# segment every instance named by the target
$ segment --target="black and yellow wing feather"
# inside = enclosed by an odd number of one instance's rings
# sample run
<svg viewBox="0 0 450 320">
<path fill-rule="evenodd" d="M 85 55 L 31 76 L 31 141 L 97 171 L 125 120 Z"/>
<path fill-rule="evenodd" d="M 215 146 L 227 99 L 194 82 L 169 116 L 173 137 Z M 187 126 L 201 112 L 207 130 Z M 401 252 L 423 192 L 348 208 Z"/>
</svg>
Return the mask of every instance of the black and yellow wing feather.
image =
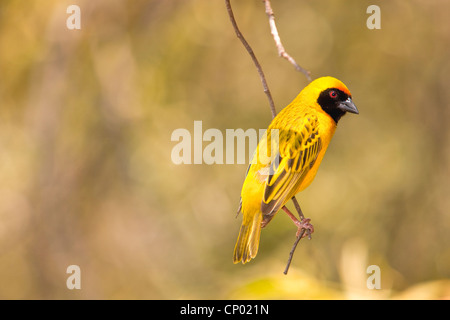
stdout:
<svg viewBox="0 0 450 320">
<path fill-rule="evenodd" d="M 319 123 L 316 115 L 307 115 L 301 120 L 303 124 L 295 128 L 282 129 L 278 131 L 278 137 L 277 154 L 271 159 L 276 159 L 269 166 L 265 168 L 268 173 L 265 183 L 264 195 L 261 204 L 261 210 L 263 214 L 263 226 L 269 222 L 272 218 L 297 192 L 304 178 L 314 164 L 322 147 L 322 143 L 319 133 Z M 271 137 L 271 132 L 266 133 L 269 141 Z"/>
</svg>

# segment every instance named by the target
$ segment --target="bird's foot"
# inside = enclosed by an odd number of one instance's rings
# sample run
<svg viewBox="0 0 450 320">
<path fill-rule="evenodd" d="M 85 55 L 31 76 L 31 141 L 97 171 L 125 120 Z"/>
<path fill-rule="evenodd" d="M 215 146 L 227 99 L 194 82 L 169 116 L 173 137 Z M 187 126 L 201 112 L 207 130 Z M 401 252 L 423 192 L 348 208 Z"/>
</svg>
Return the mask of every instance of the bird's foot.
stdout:
<svg viewBox="0 0 450 320">
<path fill-rule="evenodd" d="M 302 214 L 301 219 L 302 220 L 299 220 L 290 212 L 288 208 L 284 206 L 282 208 L 288 215 L 294 223 L 297 226 L 298 230 L 296 234 L 297 238 L 301 236 L 302 238 L 308 236 L 309 239 L 311 239 L 311 235 L 314 231 L 314 226 L 310 223 L 311 219 L 307 218 L 304 218 Z"/>
<path fill-rule="evenodd" d="M 311 219 L 307 218 L 305 218 L 300 221 L 298 220 L 293 222 L 297 225 L 298 230 L 296 234 L 297 238 L 300 237 L 301 234 L 302 238 L 308 236 L 308 239 L 311 239 L 311 235 L 314 231 L 314 228 L 312 224 L 310 223 Z"/>
</svg>

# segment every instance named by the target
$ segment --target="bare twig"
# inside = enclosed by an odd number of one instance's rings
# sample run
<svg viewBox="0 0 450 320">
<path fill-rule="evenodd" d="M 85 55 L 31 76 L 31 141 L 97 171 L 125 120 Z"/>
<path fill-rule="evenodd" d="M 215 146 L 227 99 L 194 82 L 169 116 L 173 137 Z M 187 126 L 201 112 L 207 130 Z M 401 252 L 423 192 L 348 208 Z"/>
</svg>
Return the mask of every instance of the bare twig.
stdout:
<svg viewBox="0 0 450 320">
<path fill-rule="evenodd" d="M 298 71 L 303 73 L 309 82 L 311 81 L 310 71 L 303 68 L 299 65 L 297 63 L 286 51 L 284 47 L 281 42 L 275 22 L 274 12 L 273 11 L 269 0 L 264 0 L 266 11 L 266 13 L 269 18 L 269 22 L 271 33 L 274 39 L 279 55 L 289 61 L 296 69 Z"/>
<path fill-rule="evenodd" d="M 299 242 L 302 238 L 304 234 L 306 231 L 306 229 L 302 229 L 301 233 L 297 236 L 296 241 L 295 241 L 293 246 L 289 254 L 289 256 L 286 267 L 283 273 L 286 275 L 287 275 L 295 250 Z"/>
<path fill-rule="evenodd" d="M 243 36 L 238 27 L 231 7 L 230 0 L 225 0 L 225 2 L 230 19 L 234 29 L 237 36 L 240 40 L 251 57 L 256 67 L 262 83 L 264 91 L 269 101 L 273 119 L 276 115 L 276 111 L 273 99 L 267 84 L 262 68 L 253 51 L 251 47 Z"/>
<path fill-rule="evenodd" d="M 306 228 L 302 228 L 300 233 L 297 234 L 297 237 L 289 254 L 289 256 L 286 267 L 284 273 L 286 276 L 293 258 L 294 253 L 299 242 L 303 237 L 305 233 L 306 232 L 307 232 L 308 238 L 311 239 L 311 230 L 310 230 Z M 302 211 L 300 206 L 295 196 L 291 198 L 293 202 L 300 219 L 301 222 L 310 220 L 305 218 Z M 289 215 L 294 222 L 296 218 L 289 211 L 286 207 L 283 207 L 288 215 Z"/>
<path fill-rule="evenodd" d="M 299 204 L 297 200 L 294 195 L 294 197 L 292 197 L 292 200 L 301 220 L 305 219 L 305 218 Z"/>
</svg>

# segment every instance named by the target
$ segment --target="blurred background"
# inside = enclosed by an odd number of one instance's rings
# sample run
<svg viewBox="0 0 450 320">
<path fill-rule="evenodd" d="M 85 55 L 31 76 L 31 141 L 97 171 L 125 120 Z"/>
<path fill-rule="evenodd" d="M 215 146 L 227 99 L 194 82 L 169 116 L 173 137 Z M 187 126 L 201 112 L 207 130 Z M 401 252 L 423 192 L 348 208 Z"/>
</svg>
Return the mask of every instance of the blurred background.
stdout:
<svg viewBox="0 0 450 320">
<path fill-rule="evenodd" d="M 235 217 L 247 164 L 173 164 L 171 133 L 181 127 L 193 132 L 194 121 L 201 120 L 205 129 L 266 129 L 272 116 L 255 67 L 232 29 L 223 0 L 173 0 L 23 1 L 2 0 L 0 6 L 0 228 L 0 299 L 437 299 L 450 297 L 450 129 L 447 122 L 450 117 L 450 26 L 448 22 L 449 2 L 444 0 L 344 1 L 288 0 L 272 2 L 278 29 L 287 52 L 315 78 L 331 74 L 349 86 L 361 115 L 343 118 L 313 184 L 297 197 L 306 216 L 312 219 L 316 231 L 310 241 L 303 239 L 298 246 L 288 276 L 282 274 L 297 230 L 288 217 L 282 212 L 263 230 L 258 257 L 247 265 L 232 265 L 232 254 L 242 217 Z M 305 77 L 277 55 L 262 1 L 231 1 L 238 24 L 261 62 L 278 111 L 290 102 L 307 83 Z M 68 30 L 66 8 L 73 3 L 81 7 L 81 30 Z M 366 7 L 375 4 L 381 7 L 381 30 L 368 30 Z M 66 289 L 67 267 L 74 264 L 81 268 L 81 290 Z M 369 290 L 366 285 L 369 265 L 379 265 L 381 272 L 381 290 Z"/>
</svg>

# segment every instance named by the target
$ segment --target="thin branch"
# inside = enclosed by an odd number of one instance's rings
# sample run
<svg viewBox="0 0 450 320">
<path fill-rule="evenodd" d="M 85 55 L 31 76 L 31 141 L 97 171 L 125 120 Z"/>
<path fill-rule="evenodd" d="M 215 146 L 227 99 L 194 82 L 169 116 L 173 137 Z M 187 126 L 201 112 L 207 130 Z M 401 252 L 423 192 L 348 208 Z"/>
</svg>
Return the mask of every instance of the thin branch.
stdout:
<svg viewBox="0 0 450 320">
<path fill-rule="evenodd" d="M 297 211 L 299 215 L 300 219 L 300 220 L 304 220 L 305 218 L 299 204 L 297 200 L 294 195 L 294 197 L 292 197 L 292 200 Z"/>
<path fill-rule="evenodd" d="M 302 226 L 301 231 L 297 233 L 297 237 L 289 254 L 289 256 L 286 267 L 283 273 L 287 275 L 289 268 L 293 258 L 294 253 L 299 242 L 303 237 L 305 234 L 305 232 L 307 232 L 308 238 L 311 239 L 311 230 L 307 228 L 303 227 Z M 307 222 L 310 220 L 305 218 L 302 211 L 300 206 L 295 196 L 291 198 L 293 202 L 300 219 L 301 222 Z M 297 224 L 296 222 L 298 221 L 292 213 L 285 207 L 283 207 L 284 210 L 293 221 Z"/>
<path fill-rule="evenodd" d="M 303 73 L 309 82 L 311 81 L 310 71 L 303 68 L 299 65 L 297 63 L 286 51 L 284 47 L 281 42 L 275 22 L 275 17 L 269 0 L 264 0 L 266 11 L 266 13 L 269 18 L 269 22 L 271 33 L 274 39 L 279 55 L 289 61 L 296 69 L 298 71 Z"/>
<path fill-rule="evenodd" d="M 289 254 L 289 256 L 286 267 L 283 273 L 284 273 L 286 276 L 290 267 L 295 250 L 299 242 L 302 238 L 304 234 L 306 231 L 306 229 L 302 229 L 301 233 L 297 236 L 296 241 L 295 241 L 293 246 Z"/>
<path fill-rule="evenodd" d="M 230 19 L 236 34 L 239 39 L 240 40 L 251 57 L 256 67 L 262 83 L 264 91 L 269 101 L 270 106 L 273 118 L 277 115 L 273 99 L 267 84 L 262 68 L 253 51 L 251 47 L 245 39 L 240 31 L 238 27 L 231 7 L 230 0 L 225 0 L 225 2 Z"/>
</svg>

